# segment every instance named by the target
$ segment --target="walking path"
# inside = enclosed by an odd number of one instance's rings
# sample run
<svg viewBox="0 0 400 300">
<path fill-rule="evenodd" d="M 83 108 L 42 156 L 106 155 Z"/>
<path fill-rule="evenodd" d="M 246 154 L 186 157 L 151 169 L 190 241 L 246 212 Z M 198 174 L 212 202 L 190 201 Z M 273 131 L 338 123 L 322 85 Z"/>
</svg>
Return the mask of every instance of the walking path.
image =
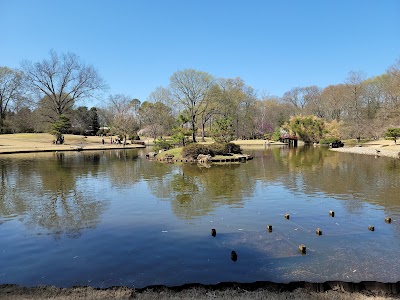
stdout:
<svg viewBox="0 0 400 300">
<path fill-rule="evenodd" d="M 400 144 L 394 144 L 394 142 L 389 140 L 376 140 L 378 141 L 373 141 L 357 146 L 339 148 L 335 148 L 331 149 L 333 151 L 351 153 L 370 155 L 379 156 L 384 156 L 389 157 L 400 158 Z"/>
<path fill-rule="evenodd" d="M 65 142 L 61 145 L 53 143 L 55 137 L 46 133 L 39 133 L 35 134 L 29 133 L 31 134 L 6 134 L 0 135 L 0 154 L 24 153 L 35 152 L 45 152 L 68 151 L 98 150 L 113 149 L 121 149 L 142 148 L 146 146 L 139 144 L 129 144 L 127 145 L 111 143 L 111 138 L 115 141 L 115 137 L 107 137 L 90 136 L 86 137 L 77 135 L 65 135 Z M 102 143 L 104 138 L 104 144 Z"/>
</svg>

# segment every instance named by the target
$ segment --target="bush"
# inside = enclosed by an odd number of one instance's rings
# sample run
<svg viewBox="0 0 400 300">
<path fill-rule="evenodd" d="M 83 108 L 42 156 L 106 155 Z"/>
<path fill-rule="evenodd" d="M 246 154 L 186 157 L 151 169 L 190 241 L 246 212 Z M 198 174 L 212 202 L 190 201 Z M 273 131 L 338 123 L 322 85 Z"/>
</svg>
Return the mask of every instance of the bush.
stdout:
<svg viewBox="0 0 400 300">
<path fill-rule="evenodd" d="M 209 148 L 212 156 L 218 155 L 222 155 L 227 154 L 227 152 L 224 145 L 226 144 L 222 143 L 214 143 L 210 145 L 209 144 Z"/>
<path fill-rule="evenodd" d="M 326 139 L 322 139 L 319 141 L 319 145 L 320 143 L 321 145 L 323 144 L 327 145 L 326 144 L 336 143 L 340 143 L 342 141 L 336 138 L 324 138 Z"/>
<path fill-rule="evenodd" d="M 226 155 L 229 153 L 238 154 L 242 153 L 239 145 L 232 143 L 215 143 L 208 145 L 192 143 L 184 147 L 182 151 L 182 157 L 188 157 L 196 159 L 199 154 L 215 156 L 216 155 Z"/>
<path fill-rule="evenodd" d="M 214 143 L 209 146 L 211 151 L 211 155 L 213 156 L 218 155 L 226 155 L 229 153 L 240 154 L 242 153 L 239 145 L 237 145 L 233 143 Z"/>
<path fill-rule="evenodd" d="M 240 146 L 236 144 L 232 143 L 227 143 L 226 145 L 225 143 L 226 150 L 227 148 L 228 153 L 241 154 L 242 152 Z"/>
<path fill-rule="evenodd" d="M 185 157 L 189 157 L 195 159 L 196 159 L 199 154 L 208 155 L 209 153 L 212 157 L 213 156 L 209 146 L 203 144 L 199 144 L 193 143 L 184 147 L 182 151 L 182 156 Z"/>
<path fill-rule="evenodd" d="M 165 150 L 168 150 L 172 148 L 173 148 L 173 146 L 171 142 L 167 141 L 164 139 L 160 138 L 154 142 L 154 146 L 153 148 L 155 152 L 159 152 L 158 151 L 163 149 Z"/>
<path fill-rule="evenodd" d="M 276 127 L 275 130 L 272 135 L 271 138 L 274 141 L 279 141 L 281 136 L 281 131 L 280 127 Z"/>
<path fill-rule="evenodd" d="M 132 141 L 136 141 L 141 139 L 140 138 L 139 135 L 135 134 L 130 134 L 132 135 L 129 135 L 128 139 Z"/>
</svg>

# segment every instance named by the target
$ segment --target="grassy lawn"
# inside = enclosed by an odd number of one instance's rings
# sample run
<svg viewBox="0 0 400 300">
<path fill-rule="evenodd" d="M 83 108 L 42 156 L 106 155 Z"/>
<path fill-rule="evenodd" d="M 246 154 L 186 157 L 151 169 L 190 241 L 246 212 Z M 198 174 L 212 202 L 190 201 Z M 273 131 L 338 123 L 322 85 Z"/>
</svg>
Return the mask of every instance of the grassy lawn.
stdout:
<svg viewBox="0 0 400 300">
<path fill-rule="evenodd" d="M 157 158 L 164 158 L 166 154 L 167 155 L 174 155 L 174 159 L 182 159 L 182 152 L 183 148 L 181 147 L 179 148 L 175 148 L 162 152 L 158 154 L 157 153 Z"/>
<path fill-rule="evenodd" d="M 48 133 L 19 133 L 17 134 L 0 134 L 0 153 L 16 153 L 22 151 L 28 152 L 47 151 L 59 151 L 75 149 L 76 147 L 88 149 L 117 148 L 121 147 L 124 145 L 110 144 L 111 137 L 88 136 L 74 135 L 68 134 L 64 135 L 65 141 L 63 145 L 54 144 L 55 137 Z M 128 145 L 125 147 L 136 147 L 136 145 Z M 103 139 L 105 143 L 102 143 Z"/>
</svg>

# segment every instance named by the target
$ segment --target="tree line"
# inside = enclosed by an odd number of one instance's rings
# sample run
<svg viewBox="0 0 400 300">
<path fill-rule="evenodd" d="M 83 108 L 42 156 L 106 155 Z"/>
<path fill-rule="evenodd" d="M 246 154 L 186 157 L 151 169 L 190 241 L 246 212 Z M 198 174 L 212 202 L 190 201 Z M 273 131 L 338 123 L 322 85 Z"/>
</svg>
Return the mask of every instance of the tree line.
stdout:
<svg viewBox="0 0 400 300">
<path fill-rule="evenodd" d="M 5 66 L 0 67 L 0 133 L 33 132 L 41 132 L 89 134 L 107 133 L 118 134 L 125 140 L 141 134 L 157 138 L 167 135 L 173 135 L 177 142 L 184 143 L 189 138 L 194 141 L 210 136 L 226 139 L 238 139 L 271 138 L 283 130 L 296 132 L 299 123 L 314 121 L 312 132 L 321 127 L 321 135 L 314 135 L 312 141 L 318 140 L 324 137 L 324 132 L 344 139 L 348 138 L 367 139 L 382 137 L 388 128 L 400 126 L 400 59 L 387 68 L 385 73 L 378 76 L 368 78 L 362 71 L 350 72 L 342 83 L 321 87 L 315 86 L 295 87 L 284 93 L 282 97 L 259 94 L 241 78 L 217 78 L 207 72 L 191 69 L 180 70 L 171 75 L 169 85 L 165 87 L 157 87 L 143 103 L 138 99 L 132 99 L 129 95 L 119 94 L 111 95 L 97 107 L 89 107 L 81 105 L 84 99 L 100 99 L 108 92 L 107 84 L 94 67 L 83 62 L 73 53 L 59 54 L 54 51 L 50 51 L 49 57 L 37 62 L 24 61 L 19 69 L 12 69 Z"/>
</svg>

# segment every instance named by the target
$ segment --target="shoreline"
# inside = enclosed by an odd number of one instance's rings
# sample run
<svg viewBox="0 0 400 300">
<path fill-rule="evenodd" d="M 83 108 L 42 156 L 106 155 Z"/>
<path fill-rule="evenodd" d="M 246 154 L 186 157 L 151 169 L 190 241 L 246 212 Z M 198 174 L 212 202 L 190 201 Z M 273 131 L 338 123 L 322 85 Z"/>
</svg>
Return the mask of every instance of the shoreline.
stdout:
<svg viewBox="0 0 400 300">
<path fill-rule="evenodd" d="M 91 150 L 96 151 L 144 148 L 152 145 L 152 139 L 147 137 L 143 138 L 140 142 L 144 142 L 145 145 L 139 144 L 131 144 L 127 145 L 117 144 L 111 144 L 111 139 L 116 140 L 114 136 L 103 137 L 93 136 L 65 135 L 65 142 L 62 146 L 51 143 L 55 139 L 52 135 L 45 133 L 30 133 L 28 134 L 0 134 L 0 155 L 16 154 L 23 153 L 31 153 L 73 151 L 87 151 Z M 400 145 L 393 144 L 393 141 L 383 140 L 378 140 L 355 146 L 329 149 L 333 151 L 345 153 L 349 153 L 388 157 L 395 158 L 400 158 Z M 283 143 L 263 140 L 238 140 L 232 141 L 245 149 L 268 148 L 271 146 L 283 146 Z"/>
<path fill-rule="evenodd" d="M 23 153 L 36 153 L 73 151 L 106 150 L 115 150 L 128 149 L 145 148 L 148 142 L 149 141 L 145 140 L 146 145 L 138 144 L 127 144 L 127 145 L 111 143 L 111 139 L 115 140 L 114 136 L 107 137 L 71 135 L 65 135 L 65 144 L 53 144 L 54 137 L 52 135 L 45 133 L 31 133 L 29 134 L 4 134 L 0 135 L 0 155 L 16 154 Z"/>
<path fill-rule="evenodd" d="M 400 148 L 399 146 L 399 150 L 390 150 L 382 149 L 382 147 L 364 146 L 360 147 L 353 147 L 333 148 L 329 149 L 332 151 L 346 153 L 360 154 L 365 155 L 369 155 L 377 157 L 383 156 L 384 157 L 396 158 L 399 159 L 400 157 Z"/>
<path fill-rule="evenodd" d="M 60 145 L 50 148 L 20 149 L 0 150 L 0 154 L 9 154 L 32 153 L 37 153 L 56 152 L 87 151 L 115 150 L 134 149 L 145 148 L 145 145 L 135 144 L 131 144 L 129 145 L 112 145 L 102 146 L 84 145 L 80 146 L 64 145 Z"/>
<path fill-rule="evenodd" d="M 95 300 L 100 299 L 210 299 L 273 299 L 277 300 L 284 299 L 336 299 L 347 300 L 354 299 L 358 300 L 373 299 L 398 299 L 400 292 L 400 282 L 390 283 L 385 283 L 370 281 L 365 281 L 356 283 L 339 281 L 328 281 L 320 283 L 301 282 L 279 283 L 258 281 L 251 283 L 225 282 L 207 285 L 203 284 L 187 284 L 180 286 L 150 286 L 139 289 L 121 286 L 115 286 L 107 288 L 96 288 L 88 286 L 81 286 L 66 288 L 60 288 L 53 286 L 45 286 L 27 287 L 11 284 L 4 284 L 0 285 L 0 298 L 9 300 L 30 299 L 52 299 L 56 300 L 89 299 Z"/>
</svg>

